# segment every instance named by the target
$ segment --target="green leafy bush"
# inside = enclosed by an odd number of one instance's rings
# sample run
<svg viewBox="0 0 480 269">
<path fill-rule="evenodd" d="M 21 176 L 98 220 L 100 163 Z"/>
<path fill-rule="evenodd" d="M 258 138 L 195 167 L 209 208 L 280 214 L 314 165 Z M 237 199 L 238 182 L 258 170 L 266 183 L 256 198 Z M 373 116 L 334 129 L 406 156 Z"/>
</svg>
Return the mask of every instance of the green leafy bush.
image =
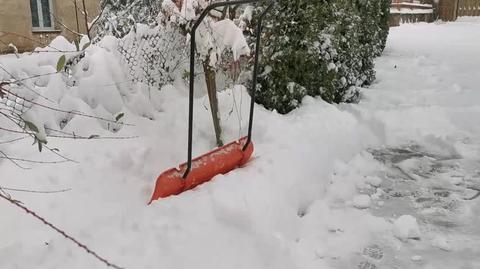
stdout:
<svg viewBox="0 0 480 269">
<path fill-rule="evenodd" d="M 356 102 L 359 97 L 359 88 L 370 84 L 375 80 L 374 58 L 380 55 L 384 48 L 388 31 L 389 0 L 325 0 L 321 1 L 301 0 L 279 0 L 277 5 L 267 16 L 264 22 L 262 58 L 261 63 L 262 70 L 256 94 L 256 101 L 271 109 L 275 109 L 281 113 L 287 113 L 300 105 L 302 99 L 307 95 L 320 97 L 328 102 Z M 264 8 L 260 6 L 259 11 Z"/>
</svg>

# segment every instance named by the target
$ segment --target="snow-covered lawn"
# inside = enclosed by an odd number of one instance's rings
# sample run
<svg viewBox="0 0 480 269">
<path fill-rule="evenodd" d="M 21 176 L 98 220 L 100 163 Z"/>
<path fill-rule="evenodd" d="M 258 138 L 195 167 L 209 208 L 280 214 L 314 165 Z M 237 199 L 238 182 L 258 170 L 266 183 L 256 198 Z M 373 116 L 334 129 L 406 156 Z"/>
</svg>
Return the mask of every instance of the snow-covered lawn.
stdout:
<svg viewBox="0 0 480 269">
<path fill-rule="evenodd" d="M 5 159 L 0 159 L 0 186 L 38 190 L 71 189 L 58 194 L 39 194 L 8 191 L 13 197 L 63 229 L 111 261 L 128 269 L 171 268 L 273 268 L 277 269 L 346 268 L 480 268 L 480 198 L 476 198 L 480 183 L 480 19 L 463 19 L 454 23 L 405 25 L 392 29 L 384 55 L 377 60 L 377 82 L 364 91 L 362 102 L 354 105 L 329 105 L 318 99 L 307 98 L 302 107 L 285 116 L 257 107 L 254 132 L 254 160 L 246 166 L 183 194 L 146 206 L 158 173 L 184 161 L 186 157 L 187 90 L 179 85 L 166 87 L 159 92 L 140 87 L 130 87 L 115 59 L 111 42 L 104 41 L 103 48 L 89 47 L 77 86 L 66 89 L 60 75 L 42 78 L 35 82 L 35 89 L 49 99 L 60 101 L 59 107 L 112 118 L 120 113 L 125 113 L 124 121 L 135 126 L 124 126 L 113 135 L 107 123 L 75 115 L 62 130 L 80 135 L 136 137 L 122 140 L 81 140 L 48 138 L 48 146 L 76 161 L 53 164 L 20 163 L 29 169 L 21 169 Z M 103 264 L 36 220 L 0 199 L 0 268 L 84 269 L 105 268 Z M 221 114 L 227 142 L 245 133 L 249 96 L 240 86 L 234 90 L 220 93 Z M 0 63 L 17 76 L 52 72 L 59 56 L 47 53 L 17 58 L 13 55 L 1 56 Z M 196 102 L 194 152 L 198 155 L 211 149 L 215 142 L 209 111 L 205 110 L 206 98 L 200 95 Z M 0 150 L 12 157 L 43 161 L 63 160 L 52 151 L 37 152 L 29 138 L 15 143 L 0 144 Z M 63 120 L 64 116 L 33 107 L 37 118 L 51 126 Z M 18 136 L 0 132 L 0 143 Z M 1 70 L 0 78 L 9 78 Z M 0 118 L 0 124 L 8 124 L 4 118 Z"/>
</svg>

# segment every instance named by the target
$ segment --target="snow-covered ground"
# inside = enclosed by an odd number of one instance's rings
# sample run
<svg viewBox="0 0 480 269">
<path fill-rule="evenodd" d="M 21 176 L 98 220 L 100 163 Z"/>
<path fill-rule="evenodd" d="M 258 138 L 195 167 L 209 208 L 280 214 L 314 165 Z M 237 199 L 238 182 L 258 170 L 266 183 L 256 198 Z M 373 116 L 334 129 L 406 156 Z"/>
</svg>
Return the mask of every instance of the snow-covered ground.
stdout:
<svg viewBox="0 0 480 269">
<path fill-rule="evenodd" d="M 277 269 L 340 268 L 480 268 L 480 198 L 475 198 L 480 186 L 480 19 L 464 19 L 454 23 L 404 25 L 392 29 L 384 55 L 377 62 L 377 82 L 364 91 L 363 101 L 355 105 L 330 105 L 318 99 L 307 98 L 302 107 L 285 116 L 257 107 L 254 132 L 255 158 L 248 165 L 183 194 L 146 206 L 158 173 L 184 161 L 186 156 L 187 100 L 186 89 L 179 85 L 166 87 L 160 91 L 139 86 L 130 87 L 113 52 L 112 41 L 87 49 L 87 57 L 80 63 L 75 86 L 67 88 L 60 74 L 26 82 L 48 99 L 37 98 L 37 102 L 53 105 L 49 100 L 60 101 L 60 108 L 114 119 L 117 114 L 124 113 L 123 121 L 135 126 L 112 125 L 95 119 L 49 112 L 34 106 L 31 120 L 68 133 L 133 138 L 117 140 L 75 140 L 49 137 L 47 145 L 75 161 L 52 164 L 19 163 L 28 169 L 21 169 L 5 159 L 0 159 L 0 186 L 38 190 L 71 189 L 58 194 L 39 194 L 8 191 L 13 197 L 66 231 L 112 262 L 130 269 L 169 268 L 273 268 Z M 103 264 L 36 220 L 0 199 L 0 268 L 70 268 L 106 268 Z M 221 114 L 227 142 L 246 130 L 248 95 L 240 86 L 233 90 L 220 93 Z M 58 56 L 54 52 L 17 57 L 13 55 L 1 56 L 0 63 L 18 77 L 54 71 Z M 194 151 L 197 155 L 212 148 L 215 141 L 205 97 L 201 96 L 196 100 Z M 43 161 L 62 161 L 55 150 L 37 153 L 29 138 L 15 143 L 0 144 L 0 150 L 12 157 Z M 0 143 L 19 136 L 0 132 Z M 4 118 L 0 118 L 0 127 L 8 123 Z M 1 70 L 0 78 L 9 78 Z M 119 129 L 115 134 L 107 130 Z"/>
</svg>

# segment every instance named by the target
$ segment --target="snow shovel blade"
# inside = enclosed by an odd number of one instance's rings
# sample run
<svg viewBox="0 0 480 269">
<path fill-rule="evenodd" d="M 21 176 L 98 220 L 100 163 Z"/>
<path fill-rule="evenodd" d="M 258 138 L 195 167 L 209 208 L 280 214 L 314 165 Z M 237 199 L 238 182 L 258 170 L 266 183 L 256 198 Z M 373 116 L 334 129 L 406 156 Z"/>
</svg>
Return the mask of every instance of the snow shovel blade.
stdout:
<svg viewBox="0 0 480 269">
<path fill-rule="evenodd" d="M 185 191 L 192 189 L 201 184 L 209 181 L 215 176 L 221 174 L 225 174 L 247 163 L 251 156 L 254 149 L 253 144 L 251 141 L 245 150 L 242 149 L 247 141 L 247 137 L 243 137 L 239 141 L 235 141 L 214 150 L 192 160 L 192 168 L 185 180 L 183 177 L 187 167 L 187 163 L 182 164 L 179 168 L 173 168 L 166 171 L 160 175 L 157 179 L 153 195 L 150 200 L 149 204 L 156 200 L 173 195 L 177 195 Z"/>
</svg>

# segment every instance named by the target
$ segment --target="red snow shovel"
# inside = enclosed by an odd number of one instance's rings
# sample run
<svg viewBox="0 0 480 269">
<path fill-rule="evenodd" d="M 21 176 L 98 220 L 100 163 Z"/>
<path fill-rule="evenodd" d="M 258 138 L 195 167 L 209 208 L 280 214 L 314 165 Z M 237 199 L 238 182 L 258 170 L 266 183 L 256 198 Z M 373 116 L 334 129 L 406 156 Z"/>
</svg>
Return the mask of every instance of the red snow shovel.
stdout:
<svg viewBox="0 0 480 269">
<path fill-rule="evenodd" d="M 195 34 L 196 30 L 202 21 L 212 9 L 226 6 L 243 4 L 267 1 L 268 0 L 238 0 L 226 2 L 217 2 L 212 4 L 205 9 L 193 26 L 190 32 L 191 38 L 190 56 L 189 107 L 188 153 L 188 161 L 177 168 L 170 169 L 162 173 L 157 179 L 154 191 L 149 204 L 156 200 L 170 196 L 179 194 L 211 180 L 214 176 L 227 173 L 247 163 L 253 152 L 254 148 L 251 140 L 252 132 L 254 108 L 255 92 L 257 82 L 258 66 L 258 61 L 260 49 L 260 38 L 262 27 L 262 21 L 267 12 L 270 10 L 274 2 L 271 3 L 260 16 L 258 22 L 256 32 L 256 48 L 253 77 L 251 96 L 250 112 L 248 136 L 244 137 L 239 140 L 218 148 L 192 160 L 192 140 L 193 118 L 194 86 L 194 80 L 195 50 L 196 46 L 195 39 Z"/>
</svg>

